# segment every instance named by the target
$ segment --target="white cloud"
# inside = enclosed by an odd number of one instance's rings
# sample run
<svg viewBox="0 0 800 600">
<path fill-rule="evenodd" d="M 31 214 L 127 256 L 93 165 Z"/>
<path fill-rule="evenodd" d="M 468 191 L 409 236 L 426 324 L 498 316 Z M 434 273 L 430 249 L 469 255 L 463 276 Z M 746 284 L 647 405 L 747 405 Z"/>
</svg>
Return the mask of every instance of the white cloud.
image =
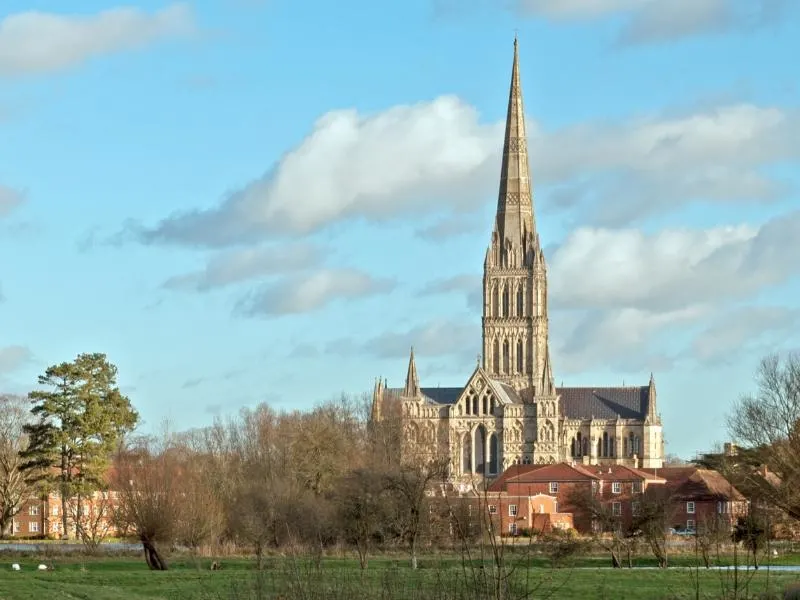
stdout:
<svg viewBox="0 0 800 600">
<path fill-rule="evenodd" d="M 800 253 L 800 212 L 792 212 L 777 217 L 758 227 L 747 225 L 711 228 L 707 230 L 673 229 L 647 235 L 636 229 L 609 229 L 581 228 L 571 233 L 550 259 L 550 289 L 553 305 L 562 308 L 600 308 L 627 307 L 648 310 L 672 310 L 698 303 L 718 302 L 750 295 L 766 286 L 781 284 L 800 273 L 800 266 L 794 258 Z"/>
<path fill-rule="evenodd" d="M 476 110 L 454 97 L 442 97 L 431 102 L 395 107 L 367 117 L 351 110 L 331 112 L 319 119 L 310 134 L 260 179 L 227 197 L 215 208 L 172 215 L 151 229 L 131 225 L 128 230 L 146 242 L 212 246 L 252 243 L 269 237 L 315 231 L 338 221 L 353 219 L 379 220 L 452 210 L 460 215 L 495 196 L 502 143 L 502 123 L 481 124 Z M 540 185 L 562 185 L 554 192 L 552 206 L 571 209 L 592 223 L 615 225 L 668 210 L 693 201 L 730 202 L 773 200 L 785 192 L 785 186 L 762 173 L 764 166 L 796 162 L 800 156 L 800 114 L 771 107 L 737 104 L 685 114 L 630 118 L 614 123 L 589 123 L 548 131 L 529 119 L 529 143 L 534 180 Z"/>
<path fill-rule="evenodd" d="M 249 280 L 266 276 L 301 270 L 319 264 L 322 257 L 322 249 L 306 243 L 288 243 L 274 246 L 239 249 L 221 253 L 211 258 L 202 270 L 171 277 L 163 283 L 165 288 L 180 290 L 207 291 Z"/>
<path fill-rule="evenodd" d="M 12 211 L 18 207 L 25 201 L 25 197 L 22 192 L 0 184 L 0 218 L 8 216 Z"/>
<path fill-rule="evenodd" d="M 797 338 L 797 327 L 800 322 L 800 309 L 775 306 L 748 306 L 724 313 L 694 339 L 692 349 L 694 356 L 703 363 L 731 362 L 740 356 L 745 351 L 761 348 L 766 352 L 773 351 L 777 345 L 792 338 Z"/>
<path fill-rule="evenodd" d="M 17 345 L 12 346 L 0 347 L 0 375 L 10 373 L 19 369 L 32 360 L 33 355 L 28 347 Z"/>
<path fill-rule="evenodd" d="M 123 7 L 108 10 L 92 15 L 64 15 L 34 11 L 9 15 L 0 22 L 0 75 L 16 75 L 57 71 L 71 67 L 98 56 L 133 49 L 161 39 L 188 34 L 194 30 L 192 13 L 187 3 L 177 3 L 150 14 L 135 8 Z"/>
<path fill-rule="evenodd" d="M 148 241 L 174 241 L 187 244 L 222 245 L 272 234 L 304 233 L 319 229 L 334 221 L 358 217 L 377 220 L 441 206 L 477 205 L 492 188 L 490 173 L 496 178 L 498 144 L 501 134 L 500 124 L 485 125 L 480 123 L 475 109 L 454 97 L 446 96 L 432 101 L 409 106 L 397 106 L 373 115 L 363 115 L 354 110 L 336 110 L 322 116 L 302 143 L 290 151 L 265 176 L 233 194 L 215 209 L 175 215 L 151 230 L 140 231 L 141 236 Z"/>
<path fill-rule="evenodd" d="M 671 367 L 673 357 L 657 349 L 656 336 L 666 329 L 674 329 L 693 324 L 710 312 L 707 306 L 696 305 L 685 308 L 660 312 L 629 308 L 586 311 L 578 317 L 555 314 L 551 328 L 551 344 L 554 360 L 554 372 L 561 374 L 579 373 L 598 367 L 624 372 L 640 372 L 646 370 L 664 370 Z"/>
<path fill-rule="evenodd" d="M 594 0 L 590 1 L 582 0 L 518 0 L 519 8 L 534 15 L 555 19 L 571 20 L 576 19 L 590 19 L 620 12 L 626 12 L 642 8 L 654 0 Z"/>
<path fill-rule="evenodd" d="M 256 316 L 263 315 L 276 316 L 311 312 L 322 308 L 332 302 L 337 300 L 358 298 L 390 291 L 394 285 L 392 281 L 377 279 L 362 272 L 350 269 L 326 269 L 309 274 L 289 277 L 267 285 L 243 298 L 236 306 L 236 312 L 244 316 Z"/>
<path fill-rule="evenodd" d="M 389 331 L 378 335 L 365 341 L 355 341 L 350 338 L 338 340 L 329 343 L 326 348 L 327 353 L 339 354 L 361 352 L 382 359 L 409 357 L 410 347 L 414 347 L 415 355 L 423 357 L 460 357 L 464 359 L 474 359 L 481 348 L 481 336 L 479 324 L 465 320 L 448 320 L 436 319 L 404 331 Z"/>
<path fill-rule="evenodd" d="M 800 276 L 800 266 L 794 258 L 800 254 L 800 210 L 781 215 L 759 226 L 744 225 L 698 229 L 669 229 L 648 235 L 637 229 L 613 229 L 583 228 L 573 232 L 553 253 L 549 260 L 551 336 L 555 367 L 559 373 L 569 374 L 599 368 L 630 372 L 651 369 L 662 370 L 670 367 L 673 361 L 690 357 L 693 333 L 704 321 L 725 311 L 726 307 L 742 300 L 751 301 L 766 288 L 784 286 Z M 472 308 L 480 312 L 480 276 L 463 274 L 429 282 L 421 293 L 438 294 L 473 292 L 477 301 Z M 724 347 L 743 334 L 727 322 L 698 337 L 694 344 L 694 358 L 711 360 L 716 333 L 729 329 L 728 336 L 720 334 L 717 342 Z M 782 314 L 753 310 L 750 331 L 770 328 L 770 322 L 777 328 Z"/>
<path fill-rule="evenodd" d="M 617 40 L 624 44 L 642 44 L 683 38 L 700 34 L 752 29 L 779 22 L 782 16 L 793 8 L 789 3 L 782 0 L 531 0 L 516 0 L 516 9 L 521 13 L 557 21 L 576 21 L 612 17 L 623 17 L 624 21 Z"/>
</svg>

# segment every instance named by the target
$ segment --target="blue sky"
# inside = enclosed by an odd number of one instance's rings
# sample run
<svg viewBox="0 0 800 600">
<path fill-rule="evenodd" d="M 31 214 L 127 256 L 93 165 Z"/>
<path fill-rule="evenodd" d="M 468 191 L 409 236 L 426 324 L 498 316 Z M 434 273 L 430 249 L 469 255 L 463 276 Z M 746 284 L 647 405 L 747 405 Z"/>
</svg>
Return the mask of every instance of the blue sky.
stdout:
<svg viewBox="0 0 800 600">
<path fill-rule="evenodd" d="M 519 40 L 538 228 L 549 260 L 552 352 L 557 383 L 579 385 L 645 384 L 654 371 L 669 452 L 687 456 L 725 438 L 724 417 L 739 393 L 751 390 L 756 363 L 765 352 L 798 347 L 800 248 L 800 68 L 800 14 L 791 2 L 775 0 L 508 0 L 413 0 L 403 3 L 211 0 L 191 3 L 5 0 L 0 22 L 0 389 L 24 393 L 46 366 L 91 351 L 105 352 L 120 369 L 120 382 L 151 427 L 167 416 L 179 427 L 195 427 L 259 401 L 299 409 L 340 394 L 368 392 L 379 374 L 400 385 L 413 342 L 423 385 L 464 384 L 480 349 L 479 281 L 496 201 L 500 151 L 515 29 Z"/>
</svg>

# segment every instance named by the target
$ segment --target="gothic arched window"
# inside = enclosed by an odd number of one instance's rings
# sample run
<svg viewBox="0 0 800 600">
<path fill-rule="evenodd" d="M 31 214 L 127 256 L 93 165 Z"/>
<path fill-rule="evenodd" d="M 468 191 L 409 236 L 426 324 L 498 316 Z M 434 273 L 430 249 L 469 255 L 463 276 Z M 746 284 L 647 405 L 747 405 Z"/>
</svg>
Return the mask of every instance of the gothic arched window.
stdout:
<svg viewBox="0 0 800 600">
<path fill-rule="evenodd" d="M 503 342 L 503 372 L 507 375 L 510 371 L 510 351 L 508 339 Z"/>
<path fill-rule="evenodd" d="M 518 340 L 517 347 L 516 357 L 517 367 L 517 373 L 525 373 L 524 364 L 524 346 L 522 340 Z"/>
<path fill-rule="evenodd" d="M 523 285 L 520 285 L 517 290 L 517 302 L 516 300 L 517 307 L 517 316 L 520 317 L 526 316 L 524 314 L 524 296 Z"/>
<path fill-rule="evenodd" d="M 500 368 L 500 357 L 499 342 L 496 338 L 493 343 L 493 350 L 492 367 L 494 372 L 499 372 Z"/>
<path fill-rule="evenodd" d="M 502 295 L 503 317 L 510 317 L 509 294 L 508 286 L 504 286 Z"/>
</svg>

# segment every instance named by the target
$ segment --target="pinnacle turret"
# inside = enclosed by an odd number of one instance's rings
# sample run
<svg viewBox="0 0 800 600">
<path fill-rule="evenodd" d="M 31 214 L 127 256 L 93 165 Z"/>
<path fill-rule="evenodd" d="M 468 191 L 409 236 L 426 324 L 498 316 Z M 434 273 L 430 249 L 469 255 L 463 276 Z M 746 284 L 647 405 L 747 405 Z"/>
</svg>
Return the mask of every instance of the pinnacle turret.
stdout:
<svg viewBox="0 0 800 600">
<path fill-rule="evenodd" d="M 404 392 L 404 396 L 409 398 L 419 396 L 420 390 L 419 381 L 415 361 L 413 346 L 410 352 L 410 356 Z"/>
</svg>

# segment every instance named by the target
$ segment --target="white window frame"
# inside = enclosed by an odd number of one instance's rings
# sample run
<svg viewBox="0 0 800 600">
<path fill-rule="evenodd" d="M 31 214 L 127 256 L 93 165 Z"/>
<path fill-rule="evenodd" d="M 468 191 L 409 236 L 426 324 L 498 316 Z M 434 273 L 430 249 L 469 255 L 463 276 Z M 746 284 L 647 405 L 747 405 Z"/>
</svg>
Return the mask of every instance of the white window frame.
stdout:
<svg viewBox="0 0 800 600">
<path fill-rule="evenodd" d="M 38 505 L 31 505 L 29 506 L 29 510 L 28 512 L 29 516 L 38 516 L 39 514 L 39 509 Z"/>
<path fill-rule="evenodd" d="M 516 517 L 518 513 L 518 509 L 517 504 L 509 504 L 508 507 L 508 515 L 512 517 Z"/>
<path fill-rule="evenodd" d="M 39 533 L 39 523 L 36 521 L 30 521 L 28 525 L 29 533 Z"/>
<path fill-rule="evenodd" d="M 558 482 L 550 482 L 549 485 L 549 493 L 552 494 L 557 494 L 559 489 L 559 485 Z"/>
<path fill-rule="evenodd" d="M 620 494 L 621 492 L 621 482 L 615 481 L 613 482 L 612 483 L 612 493 L 615 494 Z"/>
<path fill-rule="evenodd" d="M 612 516 L 621 516 L 622 514 L 622 503 L 620 502 L 612 502 Z"/>
<path fill-rule="evenodd" d="M 488 512 L 490 515 L 494 515 L 497 514 L 497 505 L 493 504 L 489 504 L 488 507 Z"/>
<path fill-rule="evenodd" d="M 637 480 L 633 482 L 633 486 L 632 489 L 634 493 L 642 493 L 643 489 L 643 485 L 642 481 Z"/>
<path fill-rule="evenodd" d="M 517 525 L 515 522 L 511 522 L 513 523 L 509 523 L 509 534 L 514 535 L 516 535 L 518 530 Z"/>
<path fill-rule="evenodd" d="M 696 524 L 695 520 L 691 519 L 690 519 L 686 521 L 686 529 L 692 531 L 696 530 Z"/>
<path fill-rule="evenodd" d="M 689 514 L 696 514 L 696 503 L 693 501 L 687 501 L 686 504 L 686 513 Z"/>
</svg>

